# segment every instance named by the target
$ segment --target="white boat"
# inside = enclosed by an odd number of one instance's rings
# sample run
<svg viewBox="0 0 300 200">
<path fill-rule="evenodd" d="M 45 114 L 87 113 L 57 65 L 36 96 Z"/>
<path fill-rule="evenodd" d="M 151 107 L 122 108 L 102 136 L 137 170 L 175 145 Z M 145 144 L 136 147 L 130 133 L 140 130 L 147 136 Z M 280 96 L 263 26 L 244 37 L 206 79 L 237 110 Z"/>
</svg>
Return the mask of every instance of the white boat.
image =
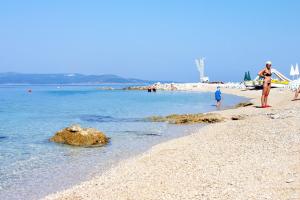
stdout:
<svg viewBox="0 0 300 200">
<path fill-rule="evenodd" d="M 289 79 L 277 70 L 273 68 L 271 71 L 272 73 L 271 81 L 272 85 L 272 87 L 281 88 L 286 87 L 288 85 L 291 80 Z M 246 87 L 262 87 L 263 83 L 263 78 L 262 78 L 258 76 L 253 80 L 249 81 L 245 81 L 244 83 Z"/>
</svg>

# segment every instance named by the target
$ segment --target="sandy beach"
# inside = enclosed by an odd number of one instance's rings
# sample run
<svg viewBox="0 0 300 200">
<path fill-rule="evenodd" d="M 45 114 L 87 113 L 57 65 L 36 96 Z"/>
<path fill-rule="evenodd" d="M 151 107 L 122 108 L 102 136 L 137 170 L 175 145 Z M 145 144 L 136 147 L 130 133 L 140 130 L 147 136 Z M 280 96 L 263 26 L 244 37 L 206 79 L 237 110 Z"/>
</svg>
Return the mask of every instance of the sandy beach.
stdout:
<svg viewBox="0 0 300 200">
<path fill-rule="evenodd" d="M 293 200 L 300 199 L 300 101 L 291 101 L 293 95 L 292 91 L 281 89 L 272 89 L 270 96 L 270 103 L 273 107 L 264 109 L 258 108 L 261 91 L 222 88 L 222 92 L 251 98 L 254 106 L 218 111 L 217 112 L 226 118 L 225 122 L 210 124 L 186 136 L 171 140 L 157 145 L 141 155 L 125 160 L 99 176 L 75 186 L 67 190 L 52 194 L 44 198 L 48 200 L 61 199 L 79 200 L 84 199 L 105 199 L 109 200 L 116 199 L 229 199 L 286 199 Z M 185 90 L 208 91 L 215 91 L 215 86 L 185 88 Z M 231 120 L 231 116 L 242 116 L 242 120 Z"/>
</svg>

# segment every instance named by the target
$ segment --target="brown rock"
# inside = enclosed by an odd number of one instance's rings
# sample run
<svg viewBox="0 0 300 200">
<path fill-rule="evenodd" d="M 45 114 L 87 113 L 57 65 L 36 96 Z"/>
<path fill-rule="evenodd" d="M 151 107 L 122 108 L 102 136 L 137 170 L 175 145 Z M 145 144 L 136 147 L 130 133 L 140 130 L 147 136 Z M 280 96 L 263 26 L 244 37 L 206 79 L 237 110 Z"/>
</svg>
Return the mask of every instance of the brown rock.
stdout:
<svg viewBox="0 0 300 200">
<path fill-rule="evenodd" d="M 73 125 L 71 126 L 63 129 L 57 132 L 57 133 L 49 140 L 53 142 L 67 144 L 77 146 L 102 146 L 108 143 L 109 142 L 109 138 L 103 133 L 93 128 L 82 128 L 78 125 Z"/>
<path fill-rule="evenodd" d="M 223 121 L 224 119 L 221 115 L 213 113 L 209 113 L 207 114 L 187 114 L 181 115 L 175 114 L 164 117 L 158 116 L 154 116 L 149 118 L 150 121 L 157 122 L 167 122 L 173 124 L 182 124 L 201 123 L 214 123 Z"/>
</svg>

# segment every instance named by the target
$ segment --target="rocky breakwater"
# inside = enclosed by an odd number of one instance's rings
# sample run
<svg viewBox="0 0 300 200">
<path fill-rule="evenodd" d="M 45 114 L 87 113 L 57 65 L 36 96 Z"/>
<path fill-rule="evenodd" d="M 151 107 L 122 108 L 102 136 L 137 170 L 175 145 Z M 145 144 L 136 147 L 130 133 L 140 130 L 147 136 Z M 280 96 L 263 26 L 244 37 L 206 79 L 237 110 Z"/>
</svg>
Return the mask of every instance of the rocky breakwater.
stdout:
<svg viewBox="0 0 300 200">
<path fill-rule="evenodd" d="M 149 87 L 152 87 L 150 86 L 130 86 L 122 89 L 125 90 L 148 90 Z"/>
<path fill-rule="evenodd" d="M 76 146 L 102 146 L 108 143 L 109 142 L 109 138 L 103 133 L 93 128 L 83 128 L 79 126 L 81 125 L 73 125 L 71 126 L 63 129 L 59 131 L 51 138 L 50 137 L 50 141 L 58 143 L 66 144 Z"/>
<path fill-rule="evenodd" d="M 225 120 L 225 118 L 218 114 L 214 113 L 208 113 L 206 114 L 184 114 L 182 115 L 176 114 L 165 116 L 153 116 L 148 118 L 149 121 L 156 122 L 167 122 L 173 124 L 184 124 L 203 123 L 212 123 L 221 122 Z"/>
<path fill-rule="evenodd" d="M 169 91 L 173 90 L 177 90 L 180 88 L 178 88 L 180 84 L 168 83 L 165 83 L 163 84 L 159 82 L 151 85 L 143 86 L 130 86 L 122 89 L 125 90 L 148 90 L 149 88 L 153 89 L 154 88 L 157 90 L 165 90 Z M 190 88 L 185 88 L 183 87 L 179 89 L 182 89 L 180 90 L 188 89 Z M 182 84 L 180 85 L 184 86 L 184 84 Z"/>
</svg>

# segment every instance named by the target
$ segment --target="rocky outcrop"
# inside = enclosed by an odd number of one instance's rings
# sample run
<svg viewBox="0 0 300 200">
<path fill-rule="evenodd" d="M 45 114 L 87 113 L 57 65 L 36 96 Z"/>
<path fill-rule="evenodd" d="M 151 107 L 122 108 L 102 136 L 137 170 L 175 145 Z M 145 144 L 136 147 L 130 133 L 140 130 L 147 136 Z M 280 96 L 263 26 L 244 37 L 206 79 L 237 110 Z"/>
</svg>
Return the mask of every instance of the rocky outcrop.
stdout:
<svg viewBox="0 0 300 200">
<path fill-rule="evenodd" d="M 123 88 L 123 90 L 146 90 L 151 86 L 128 86 L 130 87 Z"/>
<path fill-rule="evenodd" d="M 76 146 L 102 146 L 108 143 L 109 142 L 109 138 L 103 133 L 93 128 L 81 128 L 80 125 L 73 125 L 71 126 L 63 129 L 59 131 L 51 138 L 50 137 L 50 141 L 58 143 L 61 143 Z"/>
<path fill-rule="evenodd" d="M 181 115 L 175 114 L 163 117 L 161 116 L 155 116 L 148 118 L 150 121 L 155 122 L 167 122 L 173 124 L 183 124 L 202 123 L 214 123 L 224 121 L 225 118 L 218 114 L 212 113 L 208 113 L 206 114 L 187 114 Z"/>
</svg>

